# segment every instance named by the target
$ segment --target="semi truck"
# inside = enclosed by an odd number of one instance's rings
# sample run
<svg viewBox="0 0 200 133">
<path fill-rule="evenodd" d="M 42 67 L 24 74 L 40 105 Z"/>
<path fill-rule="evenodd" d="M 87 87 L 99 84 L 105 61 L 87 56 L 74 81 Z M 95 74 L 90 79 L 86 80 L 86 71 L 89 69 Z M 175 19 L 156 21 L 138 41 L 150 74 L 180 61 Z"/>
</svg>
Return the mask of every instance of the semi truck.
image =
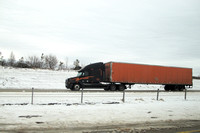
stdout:
<svg viewBox="0 0 200 133">
<path fill-rule="evenodd" d="M 102 88 L 106 91 L 123 91 L 132 85 L 137 84 L 147 84 L 164 85 L 165 92 L 166 91 L 183 91 L 187 85 L 189 87 L 193 85 L 192 80 L 192 68 L 173 67 L 165 66 L 152 65 L 136 64 L 130 63 L 110 62 L 106 63 L 100 62 L 97 63 L 91 64 L 86 66 L 80 70 L 78 71 L 78 75 L 75 77 L 73 77 L 66 79 L 65 84 L 66 88 L 67 88 L 73 91 L 78 91 L 82 88 Z"/>
</svg>

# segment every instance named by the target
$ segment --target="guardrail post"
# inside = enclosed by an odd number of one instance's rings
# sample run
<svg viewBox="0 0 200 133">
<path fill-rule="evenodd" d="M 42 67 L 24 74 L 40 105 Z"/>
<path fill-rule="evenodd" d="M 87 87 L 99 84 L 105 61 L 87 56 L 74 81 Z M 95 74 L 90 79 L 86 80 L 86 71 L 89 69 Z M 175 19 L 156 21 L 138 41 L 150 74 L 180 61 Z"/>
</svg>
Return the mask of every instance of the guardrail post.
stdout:
<svg viewBox="0 0 200 133">
<path fill-rule="evenodd" d="M 123 91 L 123 97 L 122 101 L 125 102 L 125 88 Z"/>
<path fill-rule="evenodd" d="M 83 89 L 82 87 L 81 96 L 81 103 L 83 103 Z"/>
<path fill-rule="evenodd" d="M 186 99 L 187 93 L 187 89 L 185 87 L 185 101 Z"/>
<path fill-rule="evenodd" d="M 32 94 L 31 103 L 33 106 L 33 98 L 34 92 L 34 88 L 32 88 Z"/>
<path fill-rule="evenodd" d="M 157 91 L 157 101 L 159 98 L 159 88 Z"/>
</svg>

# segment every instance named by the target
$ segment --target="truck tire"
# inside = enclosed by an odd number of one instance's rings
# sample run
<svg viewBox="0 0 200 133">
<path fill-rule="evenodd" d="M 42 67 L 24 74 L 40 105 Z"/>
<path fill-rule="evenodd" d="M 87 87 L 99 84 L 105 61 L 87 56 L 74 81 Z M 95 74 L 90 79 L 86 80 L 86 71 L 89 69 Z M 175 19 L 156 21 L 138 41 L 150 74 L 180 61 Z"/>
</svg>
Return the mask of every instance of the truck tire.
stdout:
<svg viewBox="0 0 200 133">
<path fill-rule="evenodd" d="M 115 84 L 111 84 L 109 88 L 110 88 L 111 91 L 116 91 L 117 87 Z"/>
<path fill-rule="evenodd" d="M 180 86 L 178 85 L 174 85 L 174 87 L 173 91 L 179 91 Z"/>
<path fill-rule="evenodd" d="M 164 89 L 166 90 L 164 91 L 168 91 L 171 90 L 169 85 L 165 85 Z"/>
<path fill-rule="evenodd" d="M 80 84 L 74 84 L 73 89 L 73 91 L 79 91 L 81 87 Z"/>
<path fill-rule="evenodd" d="M 109 88 L 107 87 L 104 88 L 105 91 L 109 91 Z"/>
<path fill-rule="evenodd" d="M 120 91 L 124 91 L 126 88 L 126 86 L 122 84 L 118 86 L 118 90 Z"/>
<path fill-rule="evenodd" d="M 179 91 L 183 91 L 185 89 L 185 85 L 180 85 L 179 87 Z"/>
<path fill-rule="evenodd" d="M 184 85 L 165 85 L 165 89 L 164 87 L 165 91 L 182 91 L 186 88 L 185 87 Z"/>
</svg>

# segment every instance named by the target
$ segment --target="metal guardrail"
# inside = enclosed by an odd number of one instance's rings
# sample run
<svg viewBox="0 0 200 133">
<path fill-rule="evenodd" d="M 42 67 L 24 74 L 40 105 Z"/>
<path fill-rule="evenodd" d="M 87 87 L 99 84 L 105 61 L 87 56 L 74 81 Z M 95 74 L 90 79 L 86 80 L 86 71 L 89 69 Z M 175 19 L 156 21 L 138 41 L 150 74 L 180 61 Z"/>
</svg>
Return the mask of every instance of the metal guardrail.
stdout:
<svg viewBox="0 0 200 133">
<path fill-rule="evenodd" d="M 65 92 L 80 93 L 81 89 L 80 91 L 73 91 L 66 89 L 39 89 L 35 88 L 34 91 L 35 92 Z M 0 89 L 0 92 L 32 92 L 32 88 L 28 89 Z M 111 93 L 116 92 L 120 92 L 118 91 L 105 91 L 102 89 L 84 89 L 84 92 L 106 92 L 110 93 L 109 92 Z M 126 92 L 157 92 L 157 90 L 128 90 L 130 89 L 126 90 Z M 187 92 L 200 92 L 200 90 L 195 90 L 189 89 L 191 90 L 187 90 Z M 169 91 L 162 90 L 158 90 L 161 92 L 167 92 Z M 181 92 L 179 91 L 174 91 L 177 92 Z"/>
</svg>

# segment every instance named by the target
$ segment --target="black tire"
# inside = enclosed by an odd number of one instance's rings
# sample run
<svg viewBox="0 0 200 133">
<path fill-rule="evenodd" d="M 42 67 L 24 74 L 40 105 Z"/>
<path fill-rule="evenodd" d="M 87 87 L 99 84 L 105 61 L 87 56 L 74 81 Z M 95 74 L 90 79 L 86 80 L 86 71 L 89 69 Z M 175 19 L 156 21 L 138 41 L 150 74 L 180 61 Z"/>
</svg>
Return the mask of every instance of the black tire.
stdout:
<svg viewBox="0 0 200 133">
<path fill-rule="evenodd" d="M 170 86 L 169 85 L 165 85 L 164 89 L 166 90 L 164 91 L 169 91 L 170 90 Z"/>
<path fill-rule="evenodd" d="M 107 87 L 104 88 L 105 91 L 109 91 L 109 88 Z"/>
<path fill-rule="evenodd" d="M 126 86 L 122 84 L 118 86 L 118 90 L 120 91 L 124 91 L 126 88 Z"/>
<path fill-rule="evenodd" d="M 173 87 L 172 91 L 178 91 L 179 90 L 179 86 L 177 85 L 172 85 L 172 89 Z"/>
<path fill-rule="evenodd" d="M 81 87 L 80 84 L 74 84 L 73 89 L 73 91 L 79 91 Z"/>
<path fill-rule="evenodd" d="M 165 91 L 182 91 L 186 88 L 185 87 L 184 85 L 165 85 L 165 89 L 164 87 Z"/>
<path fill-rule="evenodd" d="M 179 87 L 179 91 L 183 91 L 185 88 L 185 86 L 184 85 L 180 85 Z"/>
<path fill-rule="evenodd" d="M 109 88 L 110 88 L 111 91 L 116 91 L 117 90 L 117 86 L 115 84 L 111 84 Z"/>
</svg>

